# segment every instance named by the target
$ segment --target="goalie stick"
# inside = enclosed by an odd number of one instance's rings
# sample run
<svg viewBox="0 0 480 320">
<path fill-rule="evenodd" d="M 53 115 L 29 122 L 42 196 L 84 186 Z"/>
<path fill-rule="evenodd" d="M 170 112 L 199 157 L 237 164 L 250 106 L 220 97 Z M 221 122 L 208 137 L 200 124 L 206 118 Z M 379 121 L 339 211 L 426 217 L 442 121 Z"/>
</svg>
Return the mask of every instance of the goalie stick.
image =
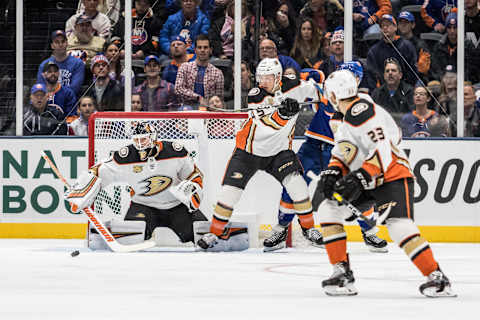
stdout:
<svg viewBox="0 0 480 320">
<path fill-rule="evenodd" d="M 88 207 L 81 210 L 87 217 L 90 222 L 95 228 L 104 240 L 109 247 L 113 252 L 131 252 L 143 250 L 151 248 L 156 246 L 156 243 L 153 239 L 147 240 L 141 243 L 129 245 L 123 245 L 119 243 L 107 228 L 103 222 L 99 219 L 94 210 Z M 46 154 L 42 152 L 42 156 L 46 161 L 60 180 L 64 183 L 64 184 L 70 191 L 71 187 L 68 182 L 59 171 L 55 164 L 53 162 Z"/>
</svg>

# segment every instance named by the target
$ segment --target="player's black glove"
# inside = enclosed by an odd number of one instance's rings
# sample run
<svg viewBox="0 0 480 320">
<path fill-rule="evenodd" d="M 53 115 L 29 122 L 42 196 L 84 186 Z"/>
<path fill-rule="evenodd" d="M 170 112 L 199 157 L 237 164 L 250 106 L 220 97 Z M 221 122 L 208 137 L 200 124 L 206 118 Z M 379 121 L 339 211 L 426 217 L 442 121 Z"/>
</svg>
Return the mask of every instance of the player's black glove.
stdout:
<svg viewBox="0 0 480 320">
<path fill-rule="evenodd" d="M 328 199 L 332 199 L 332 195 L 334 191 L 335 184 L 338 180 L 342 178 L 342 172 L 341 168 L 334 166 L 328 168 L 320 173 L 320 179 L 317 186 L 315 193 L 323 194 L 324 197 Z"/>
<path fill-rule="evenodd" d="M 367 188 L 368 184 L 372 179 L 368 172 L 361 168 L 351 172 L 340 180 L 336 181 L 334 188 L 334 191 L 340 194 L 346 201 L 350 202 L 355 200 L 359 198 L 363 191 Z"/>
<path fill-rule="evenodd" d="M 283 116 L 287 117 L 291 117 L 295 115 L 299 112 L 300 108 L 300 106 L 297 100 L 290 98 L 286 98 L 283 102 L 282 100 L 281 106 L 279 109 L 279 113 Z"/>
</svg>

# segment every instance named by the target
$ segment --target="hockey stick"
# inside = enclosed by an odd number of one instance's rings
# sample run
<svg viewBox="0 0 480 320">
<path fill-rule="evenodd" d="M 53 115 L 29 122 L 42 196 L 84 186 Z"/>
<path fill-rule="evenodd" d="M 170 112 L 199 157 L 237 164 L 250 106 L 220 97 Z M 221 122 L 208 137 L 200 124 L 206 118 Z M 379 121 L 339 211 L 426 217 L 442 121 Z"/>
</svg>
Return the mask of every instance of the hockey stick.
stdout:
<svg viewBox="0 0 480 320">
<path fill-rule="evenodd" d="M 109 247 L 113 252 L 131 252 L 148 249 L 156 246 L 156 242 L 152 239 L 145 241 L 141 243 L 129 245 L 123 245 L 119 243 L 92 209 L 88 207 L 81 210 L 88 218 L 88 219 L 93 225 Z M 53 162 L 46 154 L 42 152 L 42 156 L 46 161 L 60 180 L 63 182 L 66 187 L 70 190 L 72 188 L 68 182 L 59 171 L 55 164 Z"/>
<path fill-rule="evenodd" d="M 352 214 L 361 219 L 372 228 L 376 227 L 376 223 L 371 220 L 366 216 L 357 208 L 349 202 L 344 199 L 339 193 L 335 192 L 333 194 L 333 198 L 341 205 L 345 205 L 346 207 Z M 311 171 L 307 171 L 307 176 L 318 183 L 320 179 L 318 175 L 317 175 Z"/>
<path fill-rule="evenodd" d="M 214 111 L 227 112 L 245 112 L 257 110 L 267 109 L 274 108 L 278 108 L 282 106 L 281 104 L 277 105 L 263 106 L 256 108 L 243 108 L 234 110 L 209 106 L 208 108 L 214 110 Z M 323 101 L 321 100 L 312 100 L 314 101 L 298 102 L 300 106 L 303 106 L 313 104 L 320 103 Z"/>
</svg>

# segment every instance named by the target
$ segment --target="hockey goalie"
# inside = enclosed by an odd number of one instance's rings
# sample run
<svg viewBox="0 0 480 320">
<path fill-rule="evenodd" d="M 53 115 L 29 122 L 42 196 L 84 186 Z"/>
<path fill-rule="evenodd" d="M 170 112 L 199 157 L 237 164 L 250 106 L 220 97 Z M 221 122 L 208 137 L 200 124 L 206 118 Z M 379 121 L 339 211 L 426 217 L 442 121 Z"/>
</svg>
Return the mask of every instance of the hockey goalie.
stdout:
<svg viewBox="0 0 480 320">
<path fill-rule="evenodd" d="M 121 234 L 123 243 L 130 244 L 150 239 L 154 239 L 158 243 L 162 243 L 162 236 L 166 235 L 165 231 L 173 233 L 181 243 L 194 242 L 194 227 L 200 235 L 203 230 L 208 230 L 210 224 L 205 216 L 199 209 L 202 198 L 203 188 L 203 175 L 194 163 L 187 150 L 180 144 L 176 142 L 157 140 L 157 135 L 153 126 L 147 122 L 133 122 L 132 127 L 132 143 L 113 153 L 111 157 L 93 166 L 87 171 L 83 172 L 64 197 L 71 203 L 72 211 L 77 212 L 81 209 L 91 206 L 101 189 L 115 183 L 121 183 L 129 185 L 131 190 L 131 204 L 123 220 L 115 218 L 104 223 L 111 229 L 113 234 Z M 88 231 L 88 240 L 90 249 L 106 249 L 105 243 L 94 228 Z M 248 237 L 245 229 L 240 228 L 235 235 L 239 234 L 244 241 L 237 241 L 236 248 L 244 249 L 248 248 Z"/>
</svg>

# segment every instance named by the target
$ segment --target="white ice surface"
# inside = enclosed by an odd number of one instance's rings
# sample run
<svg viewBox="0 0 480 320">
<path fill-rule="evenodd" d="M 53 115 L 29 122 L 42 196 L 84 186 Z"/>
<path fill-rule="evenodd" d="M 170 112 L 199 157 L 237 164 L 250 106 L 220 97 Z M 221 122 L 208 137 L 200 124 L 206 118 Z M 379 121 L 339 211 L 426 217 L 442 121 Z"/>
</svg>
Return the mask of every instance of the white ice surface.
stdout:
<svg viewBox="0 0 480 320">
<path fill-rule="evenodd" d="M 257 248 L 241 253 L 198 253 L 183 249 L 162 249 L 162 251 L 121 254 L 108 252 L 92 252 L 84 248 L 82 240 L 17 240 L 1 239 L 0 243 L 1 269 L 0 288 L 0 320 L 29 319 L 82 319 L 86 320 L 107 319 L 189 319 L 243 319 L 247 320 L 262 319 L 317 319 L 321 320 L 360 319 L 423 319 L 427 320 L 458 319 L 479 319 L 480 297 L 480 244 L 432 244 L 435 256 L 452 283 L 459 298 L 428 299 L 419 293 L 418 286 L 425 280 L 401 250 L 389 243 L 389 254 L 372 254 L 360 243 L 349 243 L 350 258 L 359 295 L 351 297 L 330 297 L 325 295 L 321 287 L 321 281 L 332 273 L 326 253 L 321 249 L 296 250 L 292 249 L 275 253 L 263 253 Z M 80 255 L 72 259 L 70 252 L 79 248 Z"/>
</svg>

